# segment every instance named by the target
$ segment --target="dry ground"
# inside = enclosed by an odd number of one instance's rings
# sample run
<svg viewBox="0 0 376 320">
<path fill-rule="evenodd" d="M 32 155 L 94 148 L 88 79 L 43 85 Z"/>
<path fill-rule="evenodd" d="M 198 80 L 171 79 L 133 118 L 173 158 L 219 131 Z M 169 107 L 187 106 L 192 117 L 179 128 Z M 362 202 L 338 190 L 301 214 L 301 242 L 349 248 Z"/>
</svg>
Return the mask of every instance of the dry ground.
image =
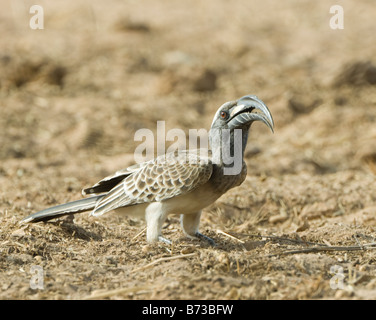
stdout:
<svg viewBox="0 0 376 320">
<path fill-rule="evenodd" d="M 0 14 L 0 191 L 0 299 L 79 299 L 87 297 L 123 299 L 376 299 L 376 232 L 376 56 L 374 0 L 343 1 L 345 30 L 332 30 L 329 26 L 331 1 L 230 1 L 98 1 L 37 1 L 44 9 L 45 30 L 30 30 L 29 25 L 31 0 L 2 0 Z M 132 163 L 134 150 L 138 144 L 133 138 L 137 128 L 156 130 L 156 120 L 166 120 L 166 128 L 209 128 L 214 111 L 223 103 L 249 93 L 257 94 L 271 108 L 276 126 L 274 136 L 261 123 L 253 126 L 247 149 L 248 177 L 243 185 L 224 196 L 203 213 L 201 231 L 216 240 L 218 247 L 213 248 L 202 242 L 187 239 L 181 232 L 178 217 L 171 216 L 162 232 L 175 243 L 171 249 L 163 243 L 150 245 L 145 242 L 144 222 L 112 215 L 94 219 L 85 214 L 76 215 L 74 222 L 67 220 L 24 226 L 17 225 L 21 218 L 45 207 L 80 198 L 80 190 L 107 175 Z M 30 289 L 31 269 L 33 265 L 44 267 L 44 289 Z"/>
</svg>

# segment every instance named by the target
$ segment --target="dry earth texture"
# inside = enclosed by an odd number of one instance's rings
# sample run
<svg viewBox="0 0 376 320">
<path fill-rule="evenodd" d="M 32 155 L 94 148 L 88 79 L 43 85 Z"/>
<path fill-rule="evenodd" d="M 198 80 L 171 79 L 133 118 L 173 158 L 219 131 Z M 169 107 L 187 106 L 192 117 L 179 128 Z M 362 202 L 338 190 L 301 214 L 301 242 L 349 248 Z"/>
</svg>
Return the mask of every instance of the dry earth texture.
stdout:
<svg viewBox="0 0 376 320">
<path fill-rule="evenodd" d="M 82 299 L 86 298 L 141 299 L 376 299 L 376 43 L 375 0 L 341 1 L 344 11 L 344 30 L 334 30 L 329 26 L 331 1 L 217 1 L 98 1 L 37 1 L 44 8 L 44 30 L 34 30 L 29 27 L 31 0 L 1 0 L 0 17 L 0 299 Z M 162 232 L 174 242 L 172 247 L 162 243 L 146 244 L 143 221 L 108 214 L 97 219 L 84 214 L 51 222 L 20 226 L 18 221 L 29 214 L 47 207 L 80 198 L 81 189 L 132 163 L 134 149 L 141 143 L 134 140 L 134 134 L 140 127 L 156 131 L 157 120 L 166 120 L 166 129 L 208 129 L 215 111 L 223 103 L 251 93 L 259 96 L 271 109 L 276 124 L 274 136 L 259 122 L 253 125 L 246 152 L 248 176 L 244 183 L 224 196 L 203 212 L 201 231 L 219 243 L 215 249 L 204 242 L 187 239 L 180 229 L 178 216 L 170 216 Z M 37 284 L 33 265 L 43 269 L 43 290 L 30 284 Z"/>
</svg>

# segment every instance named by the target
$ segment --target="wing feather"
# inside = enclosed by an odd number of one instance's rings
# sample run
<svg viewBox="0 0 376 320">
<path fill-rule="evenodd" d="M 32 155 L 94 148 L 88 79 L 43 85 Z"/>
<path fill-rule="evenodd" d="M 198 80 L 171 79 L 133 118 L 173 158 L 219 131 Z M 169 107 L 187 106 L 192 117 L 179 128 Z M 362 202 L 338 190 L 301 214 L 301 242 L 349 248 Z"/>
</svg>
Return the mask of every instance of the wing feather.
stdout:
<svg viewBox="0 0 376 320">
<path fill-rule="evenodd" d="M 114 174 L 106 177 L 101 180 L 97 183 L 91 187 L 82 190 L 82 193 L 84 196 L 90 194 L 94 195 L 102 194 L 108 192 L 128 176 L 140 169 L 140 167 L 145 164 L 136 164 L 126 168 L 118 171 Z"/>
<path fill-rule="evenodd" d="M 120 207 L 166 200 L 179 195 L 187 193 L 208 181 L 212 173 L 213 167 L 210 157 L 203 157 L 191 152 L 183 151 L 183 152 L 167 154 L 156 158 L 141 165 L 129 175 L 125 176 L 123 180 L 104 196 L 97 204 L 92 214 L 96 216 Z"/>
</svg>

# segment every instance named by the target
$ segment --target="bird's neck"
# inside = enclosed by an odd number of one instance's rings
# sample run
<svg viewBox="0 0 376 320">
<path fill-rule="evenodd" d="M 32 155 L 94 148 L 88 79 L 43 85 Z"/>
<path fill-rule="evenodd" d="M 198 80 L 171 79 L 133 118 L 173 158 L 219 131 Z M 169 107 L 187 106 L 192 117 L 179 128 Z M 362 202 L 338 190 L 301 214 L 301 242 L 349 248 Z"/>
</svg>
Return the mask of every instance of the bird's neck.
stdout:
<svg viewBox="0 0 376 320">
<path fill-rule="evenodd" d="M 233 175 L 237 175 L 241 173 L 243 162 L 244 153 L 248 137 L 249 128 L 245 127 L 247 128 L 231 130 L 227 129 L 211 129 L 209 133 L 209 142 L 211 147 L 212 153 L 212 159 L 214 163 L 224 168 L 224 174 Z"/>
</svg>

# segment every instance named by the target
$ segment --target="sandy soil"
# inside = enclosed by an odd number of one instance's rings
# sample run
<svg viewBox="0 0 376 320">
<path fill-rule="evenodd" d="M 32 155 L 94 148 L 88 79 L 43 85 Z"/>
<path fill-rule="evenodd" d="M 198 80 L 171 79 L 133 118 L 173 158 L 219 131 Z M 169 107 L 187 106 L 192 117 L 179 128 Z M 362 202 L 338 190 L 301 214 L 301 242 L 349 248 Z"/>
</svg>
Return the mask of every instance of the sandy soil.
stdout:
<svg viewBox="0 0 376 320">
<path fill-rule="evenodd" d="M 0 218 L 0 299 L 80 299 L 85 298 L 146 299 L 376 299 L 376 253 L 374 249 L 376 221 L 376 56 L 374 0 L 340 1 L 344 9 L 344 30 L 331 30 L 328 1 L 169 1 L 37 1 L 44 8 L 44 30 L 32 30 L 29 26 L 31 1 L 1 1 L 0 20 Z M 166 120 L 166 129 L 209 128 L 214 112 L 223 103 L 251 93 L 256 94 L 271 108 L 276 126 L 274 136 L 261 123 L 253 126 L 247 149 L 248 176 L 244 184 L 228 193 L 203 212 L 201 231 L 215 239 L 219 246 L 213 248 L 204 242 L 187 239 L 181 231 L 177 216 L 170 216 L 162 232 L 175 243 L 170 247 L 162 243 L 146 244 L 143 221 L 108 214 L 95 219 L 85 214 L 44 224 L 21 226 L 17 222 L 28 214 L 49 206 L 80 198 L 81 189 L 132 163 L 134 150 L 139 143 L 132 138 L 140 127 L 155 131 L 157 120 Z M 39 266 L 43 272 L 43 289 L 30 286 L 36 275 L 32 266 Z"/>
</svg>

